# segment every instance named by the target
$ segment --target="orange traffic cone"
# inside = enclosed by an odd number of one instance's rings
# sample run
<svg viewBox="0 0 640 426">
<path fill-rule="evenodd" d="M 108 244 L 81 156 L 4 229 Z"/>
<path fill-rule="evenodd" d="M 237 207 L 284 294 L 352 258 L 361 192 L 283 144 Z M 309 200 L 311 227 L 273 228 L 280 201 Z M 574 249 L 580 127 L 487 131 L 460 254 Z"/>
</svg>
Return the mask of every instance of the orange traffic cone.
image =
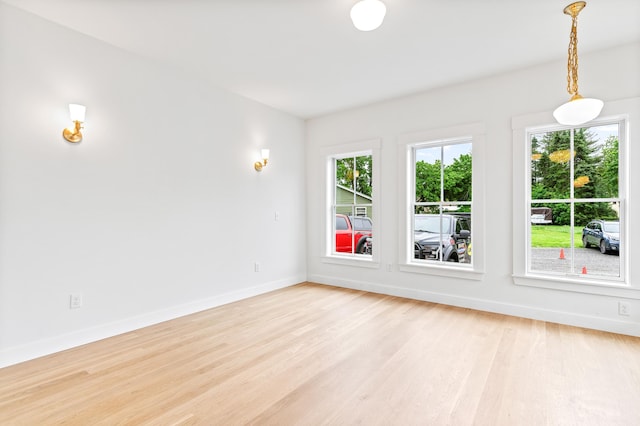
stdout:
<svg viewBox="0 0 640 426">
<path fill-rule="evenodd" d="M 582 268 L 582 272 L 580 273 L 584 274 L 587 274 L 587 270 L 586 266 L 584 266 Z"/>
<path fill-rule="evenodd" d="M 564 250 L 562 247 L 560 251 L 559 259 L 563 260 L 565 259 L 565 255 Z"/>
</svg>

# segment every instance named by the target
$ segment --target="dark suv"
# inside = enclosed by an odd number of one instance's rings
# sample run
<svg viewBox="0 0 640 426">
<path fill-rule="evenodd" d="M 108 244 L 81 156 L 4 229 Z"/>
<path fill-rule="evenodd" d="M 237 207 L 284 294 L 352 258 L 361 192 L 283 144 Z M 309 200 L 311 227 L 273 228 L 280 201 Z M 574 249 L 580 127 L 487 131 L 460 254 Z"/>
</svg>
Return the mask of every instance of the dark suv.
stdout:
<svg viewBox="0 0 640 426">
<path fill-rule="evenodd" d="M 432 259 L 464 263 L 471 263 L 470 249 L 471 239 L 471 222 L 469 214 L 415 214 L 414 219 L 414 255 L 416 259 Z"/>
<path fill-rule="evenodd" d="M 583 246 L 587 248 L 593 245 L 599 248 L 601 253 L 605 254 L 605 253 L 610 252 L 619 253 L 619 241 L 620 237 L 619 222 L 615 221 L 594 220 L 589 222 L 582 232 L 582 238 Z"/>
</svg>

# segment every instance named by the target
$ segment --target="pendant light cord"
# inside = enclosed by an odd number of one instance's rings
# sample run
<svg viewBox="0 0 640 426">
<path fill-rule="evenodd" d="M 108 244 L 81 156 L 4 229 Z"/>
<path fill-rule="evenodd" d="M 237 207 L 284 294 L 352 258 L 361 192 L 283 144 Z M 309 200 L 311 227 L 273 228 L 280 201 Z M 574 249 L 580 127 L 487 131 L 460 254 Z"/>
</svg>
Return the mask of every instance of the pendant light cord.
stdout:
<svg viewBox="0 0 640 426">
<path fill-rule="evenodd" d="M 577 23 L 577 13 L 572 14 L 572 25 L 570 35 L 570 41 L 568 49 L 567 78 L 567 90 L 570 95 L 575 96 L 578 92 L 578 54 Z"/>
</svg>

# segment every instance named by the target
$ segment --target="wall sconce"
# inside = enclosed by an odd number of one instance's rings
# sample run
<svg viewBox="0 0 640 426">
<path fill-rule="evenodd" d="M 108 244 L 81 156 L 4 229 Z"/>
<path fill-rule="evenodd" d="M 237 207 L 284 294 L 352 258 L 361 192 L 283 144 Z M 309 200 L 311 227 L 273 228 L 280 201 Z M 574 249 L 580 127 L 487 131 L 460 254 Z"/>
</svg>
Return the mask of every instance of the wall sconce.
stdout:
<svg viewBox="0 0 640 426">
<path fill-rule="evenodd" d="M 270 153 L 269 149 L 262 149 L 261 152 L 262 161 L 258 161 L 254 163 L 254 167 L 256 171 L 260 172 L 267 164 L 269 159 L 269 155 Z"/>
<path fill-rule="evenodd" d="M 75 143 L 82 141 L 82 134 L 80 130 L 85 119 L 86 108 L 84 105 L 74 104 L 69 104 L 70 117 L 74 124 L 74 129 L 65 128 L 63 131 L 63 136 L 66 140 L 70 142 Z"/>
<path fill-rule="evenodd" d="M 586 6 L 586 2 L 582 1 L 578 1 L 565 7 L 563 12 L 572 17 L 572 23 L 568 53 L 567 75 L 567 91 L 571 96 L 570 100 L 554 110 L 553 115 L 557 122 L 564 125 L 578 125 L 583 124 L 596 118 L 600 113 L 604 104 L 602 100 L 593 98 L 583 98 L 578 92 L 578 82 L 577 17 L 581 10 Z"/>
</svg>

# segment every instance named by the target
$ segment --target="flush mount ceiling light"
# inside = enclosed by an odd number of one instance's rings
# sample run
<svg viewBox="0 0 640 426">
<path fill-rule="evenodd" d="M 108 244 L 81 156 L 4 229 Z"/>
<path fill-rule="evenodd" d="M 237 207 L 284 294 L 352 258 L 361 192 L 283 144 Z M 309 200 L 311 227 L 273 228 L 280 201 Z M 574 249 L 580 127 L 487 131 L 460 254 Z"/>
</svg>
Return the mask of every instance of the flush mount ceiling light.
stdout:
<svg viewBox="0 0 640 426">
<path fill-rule="evenodd" d="M 578 77 L 577 26 L 577 17 L 581 10 L 586 6 L 586 2 L 580 1 L 570 4 L 564 8 L 564 13 L 572 17 L 572 23 L 568 53 L 567 74 L 567 90 L 571 97 L 568 102 L 558 107 L 553 113 L 554 118 L 561 124 L 566 125 L 579 125 L 595 119 L 600 113 L 603 107 L 603 101 L 595 98 L 583 98 L 578 91 Z"/>
<path fill-rule="evenodd" d="M 378 0 L 361 0 L 352 7 L 350 15 L 354 25 L 359 31 L 369 31 L 374 30 L 379 27 L 382 23 L 386 13 L 386 7 L 382 1 Z"/>
</svg>

